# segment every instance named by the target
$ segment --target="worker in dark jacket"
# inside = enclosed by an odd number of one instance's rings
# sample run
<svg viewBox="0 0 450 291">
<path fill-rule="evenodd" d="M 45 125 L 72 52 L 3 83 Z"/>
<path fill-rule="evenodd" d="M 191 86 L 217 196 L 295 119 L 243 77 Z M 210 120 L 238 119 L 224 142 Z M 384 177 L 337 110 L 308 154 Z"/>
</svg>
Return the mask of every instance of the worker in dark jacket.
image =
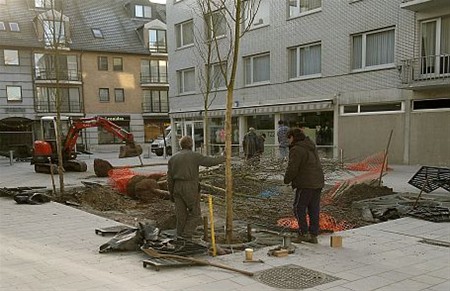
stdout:
<svg viewBox="0 0 450 291">
<path fill-rule="evenodd" d="M 183 136 L 180 140 L 181 151 L 172 156 L 168 163 L 168 169 L 167 176 L 168 186 L 172 201 L 175 201 L 175 206 L 177 221 L 176 226 L 178 235 L 184 238 L 191 239 L 196 227 L 202 223 L 200 203 L 199 182 L 199 166 L 213 166 L 225 162 L 225 157 L 209 157 L 192 151 L 193 141 L 190 136 Z"/>
<path fill-rule="evenodd" d="M 318 243 L 317 236 L 319 231 L 320 196 L 324 183 L 324 176 L 320 160 L 318 154 L 316 146 L 299 128 L 294 128 L 288 131 L 288 136 L 290 145 L 288 166 L 284 178 L 284 184 L 291 184 L 292 188 L 296 190 L 293 206 L 293 210 L 299 225 L 299 236 L 292 241 L 299 242 L 303 241 L 313 243 Z M 309 216 L 309 227 L 306 218 L 307 212 Z"/>
</svg>

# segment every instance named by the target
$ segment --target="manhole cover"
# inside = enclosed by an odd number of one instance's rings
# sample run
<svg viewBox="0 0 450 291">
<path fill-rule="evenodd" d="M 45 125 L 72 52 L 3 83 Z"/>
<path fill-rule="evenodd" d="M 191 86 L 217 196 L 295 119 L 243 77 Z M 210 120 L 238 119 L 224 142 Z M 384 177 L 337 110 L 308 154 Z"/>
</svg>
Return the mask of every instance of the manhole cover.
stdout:
<svg viewBox="0 0 450 291">
<path fill-rule="evenodd" d="M 275 288 L 290 289 L 303 289 L 310 288 L 337 280 L 341 279 L 319 272 L 296 265 L 291 264 L 262 271 L 255 274 L 255 279 L 260 282 L 267 285 Z"/>
</svg>

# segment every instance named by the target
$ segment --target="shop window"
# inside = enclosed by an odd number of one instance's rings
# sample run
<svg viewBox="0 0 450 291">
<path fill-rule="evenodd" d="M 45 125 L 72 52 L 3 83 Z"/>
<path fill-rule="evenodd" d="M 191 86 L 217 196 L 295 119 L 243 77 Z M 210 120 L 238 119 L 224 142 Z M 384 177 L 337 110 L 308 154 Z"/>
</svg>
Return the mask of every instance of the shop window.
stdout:
<svg viewBox="0 0 450 291">
<path fill-rule="evenodd" d="M 120 144 L 124 143 L 124 141 L 118 137 L 109 132 L 103 128 L 99 127 L 101 128 L 98 128 L 98 143 L 101 144 Z M 113 117 L 104 117 L 107 119 L 111 121 L 123 129 L 127 131 L 130 131 L 130 124 L 129 117 L 127 116 L 117 116 Z"/>
</svg>

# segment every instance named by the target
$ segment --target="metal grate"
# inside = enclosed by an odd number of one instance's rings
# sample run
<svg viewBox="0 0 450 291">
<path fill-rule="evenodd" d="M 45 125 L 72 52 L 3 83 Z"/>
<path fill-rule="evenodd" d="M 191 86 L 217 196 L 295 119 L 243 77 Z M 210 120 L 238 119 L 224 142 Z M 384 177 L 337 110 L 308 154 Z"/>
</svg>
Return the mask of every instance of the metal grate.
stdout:
<svg viewBox="0 0 450 291">
<path fill-rule="evenodd" d="M 320 285 L 332 282 L 336 280 L 340 280 L 340 278 L 335 277 L 316 271 L 309 269 L 296 265 L 292 264 L 288 265 L 277 267 L 259 272 L 255 274 L 255 279 L 260 282 L 267 285 L 275 288 L 288 289 L 302 289 L 311 288 Z"/>
</svg>

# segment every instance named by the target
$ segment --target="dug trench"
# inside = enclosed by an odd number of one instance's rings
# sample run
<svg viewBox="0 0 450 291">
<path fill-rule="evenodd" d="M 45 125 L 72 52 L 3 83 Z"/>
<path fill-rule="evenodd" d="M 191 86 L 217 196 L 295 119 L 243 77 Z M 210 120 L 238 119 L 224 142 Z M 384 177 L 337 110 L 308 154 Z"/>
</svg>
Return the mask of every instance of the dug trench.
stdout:
<svg viewBox="0 0 450 291">
<path fill-rule="evenodd" d="M 233 172 L 234 191 L 233 202 L 233 239 L 231 243 L 226 241 L 224 228 L 226 215 L 225 195 L 224 190 L 225 180 L 223 166 L 201 171 L 201 193 L 212 196 L 216 236 L 216 243 L 225 245 L 229 244 L 236 245 L 245 244 L 249 239 L 247 226 L 269 230 L 273 232 L 294 231 L 297 226 L 292 214 L 293 190 L 282 183 L 278 166 L 250 168 L 240 165 L 235 168 Z M 109 183 L 101 184 L 85 182 L 83 187 L 68 189 L 64 195 L 57 198 L 57 202 L 64 203 L 85 211 L 134 227 L 139 223 L 152 223 L 161 230 L 167 230 L 174 229 L 176 221 L 174 205 L 169 199 L 165 177 L 165 173 L 151 173 L 147 175 L 137 174 L 129 169 L 118 169 L 110 173 Z M 394 194 L 391 188 L 377 185 L 376 181 L 365 181 L 340 190 L 339 196 L 331 198 L 337 190 L 329 182 L 322 192 L 320 227 L 323 232 L 330 232 L 360 227 L 378 222 L 380 219 L 364 219 L 360 209 L 352 208 L 352 202 Z M 209 210 L 208 199 L 202 199 L 202 213 L 209 221 Z M 201 236 L 205 232 L 200 225 L 198 232 Z M 333 171 L 339 170 L 332 166 Z M 274 244 L 280 240 L 274 240 Z"/>
</svg>

